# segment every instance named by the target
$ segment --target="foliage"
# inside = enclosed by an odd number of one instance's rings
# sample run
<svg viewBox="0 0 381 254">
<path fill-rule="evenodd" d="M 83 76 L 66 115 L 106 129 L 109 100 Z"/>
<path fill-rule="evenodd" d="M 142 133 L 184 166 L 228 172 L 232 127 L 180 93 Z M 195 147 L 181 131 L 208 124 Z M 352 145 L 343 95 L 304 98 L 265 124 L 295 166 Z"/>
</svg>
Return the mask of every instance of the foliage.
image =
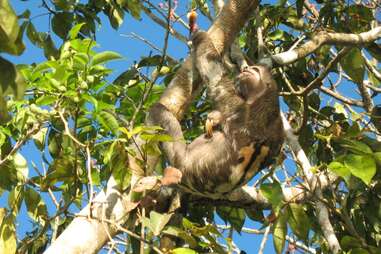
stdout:
<svg viewBox="0 0 381 254">
<path fill-rule="evenodd" d="M 130 164 L 130 157 L 135 158 L 139 169 L 146 170 L 147 156 L 161 154 L 158 142 L 171 140 L 157 128 L 144 126 L 145 111 L 159 98 L 180 65 L 166 55 L 147 55 L 123 72 L 113 81 L 110 77 L 113 71 L 105 66 L 112 60 L 124 61 L 123 57 L 114 51 L 95 52 L 96 35 L 102 27 L 101 13 L 105 15 L 113 28 L 117 29 L 129 15 L 138 20 L 150 19 L 142 14 L 149 1 L 126 0 L 52 1 L 41 1 L 42 6 L 49 14 L 50 26 L 48 32 L 41 32 L 34 24 L 34 15 L 28 10 L 17 16 L 8 0 L 0 0 L 0 161 L 0 192 L 3 200 L 9 199 L 0 209 L 0 253 L 40 253 L 72 220 L 73 211 L 83 208 L 88 202 L 91 188 L 97 191 L 105 187 L 112 174 L 123 191 L 129 188 L 133 169 Z M 375 42 L 360 48 L 352 48 L 332 69 L 322 83 L 332 94 L 318 88 L 303 97 L 290 93 L 305 88 L 335 56 L 342 47 L 325 45 L 303 59 L 282 68 L 275 74 L 284 105 L 294 126 L 299 129 L 299 141 L 318 174 L 334 174 L 337 178 L 324 192 L 324 202 L 329 209 L 331 221 L 345 253 L 381 253 L 381 173 L 380 112 L 376 111 L 380 81 L 373 69 L 379 69 L 380 47 Z M 178 225 L 171 225 L 171 214 L 152 211 L 139 221 L 146 229 L 146 240 L 157 246 L 163 234 L 178 237 L 184 244 L 170 253 L 201 253 L 205 252 L 226 253 L 237 250 L 231 233 L 227 234 L 217 222 L 221 219 L 230 226 L 232 231 L 248 232 L 244 221 L 253 220 L 272 231 L 275 253 L 293 249 L 295 239 L 321 253 L 328 253 L 327 244 L 318 223 L 313 198 L 300 202 L 285 202 L 282 190 L 287 187 L 303 186 L 304 177 L 297 163 L 291 161 L 292 153 L 286 149 L 276 165 L 257 181 L 260 192 L 270 203 L 271 207 L 238 207 L 210 202 L 206 204 L 189 203 L 186 215 Z M 311 1 L 310 9 L 305 9 L 305 1 L 297 1 L 291 5 L 286 1 L 262 5 L 260 11 L 266 48 L 273 54 L 288 50 L 301 37 L 309 38 L 321 30 L 351 33 L 367 32 L 376 20 L 375 13 L 376 5 L 343 1 Z M 182 123 L 186 130 L 186 138 L 190 140 L 203 132 L 202 123 L 212 104 L 201 94 L 187 113 Z M 257 57 L 257 19 L 251 19 L 240 34 L 239 40 L 241 48 L 254 61 Z M 26 40 L 43 50 L 46 62 L 14 65 L 3 53 L 22 57 Z M 33 230 L 25 235 L 15 234 L 23 204 L 29 217 L 33 222 Z M 193 7 L 198 8 L 203 15 L 212 18 L 212 1 L 191 1 Z M 42 163 L 38 166 L 19 152 L 23 146 L 36 150 Z M 136 239 L 128 235 L 125 253 L 137 253 L 138 247 Z M 372 95 L 360 91 L 365 80 L 370 80 Z M 138 137 L 144 142 L 140 150 L 132 149 Z M 154 170 L 161 176 L 164 159 Z M 361 98 L 356 100 L 354 87 L 359 87 Z M 146 187 L 136 199 L 143 203 Z M 166 15 L 165 4 L 155 10 Z M 140 234 L 137 226 L 130 229 Z M 133 207 L 135 215 L 140 208 Z"/>
</svg>

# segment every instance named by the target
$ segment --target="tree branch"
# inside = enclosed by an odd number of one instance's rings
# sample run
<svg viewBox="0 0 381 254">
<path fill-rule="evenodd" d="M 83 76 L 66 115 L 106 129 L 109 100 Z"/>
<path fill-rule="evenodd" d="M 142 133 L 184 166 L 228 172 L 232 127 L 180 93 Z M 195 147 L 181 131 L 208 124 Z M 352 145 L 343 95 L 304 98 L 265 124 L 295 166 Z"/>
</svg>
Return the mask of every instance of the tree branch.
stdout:
<svg viewBox="0 0 381 254">
<path fill-rule="evenodd" d="M 324 45 L 335 45 L 358 46 L 362 46 L 368 43 L 375 41 L 381 37 L 381 26 L 359 34 L 339 33 L 331 33 L 323 31 L 318 33 L 312 37 L 310 41 L 307 42 L 299 48 L 280 53 L 272 56 L 271 59 L 279 65 L 286 65 L 294 62 L 305 57 L 309 54 L 313 53 L 319 48 Z"/>
<path fill-rule="evenodd" d="M 316 206 L 317 218 L 325 238 L 332 253 L 338 253 L 341 249 L 339 242 L 334 232 L 334 230 L 329 218 L 328 210 L 324 203 L 322 202 L 323 198 L 322 190 L 319 184 L 319 178 L 314 175 L 311 170 L 312 167 L 306 155 L 300 145 L 289 123 L 283 114 L 281 115 L 284 127 L 287 142 L 289 146 L 295 155 L 296 159 L 300 164 L 303 172 L 307 181 L 309 190 L 316 195 Z"/>
</svg>

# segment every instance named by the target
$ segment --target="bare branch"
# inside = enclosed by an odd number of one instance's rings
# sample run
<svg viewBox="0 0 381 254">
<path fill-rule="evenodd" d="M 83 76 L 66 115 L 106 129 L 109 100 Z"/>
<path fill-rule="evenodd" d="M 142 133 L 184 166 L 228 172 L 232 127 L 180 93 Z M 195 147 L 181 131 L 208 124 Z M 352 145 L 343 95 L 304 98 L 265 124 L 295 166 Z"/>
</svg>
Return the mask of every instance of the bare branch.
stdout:
<svg viewBox="0 0 381 254">
<path fill-rule="evenodd" d="M 349 52 L 350 48 L 348 47 L 344 47 L 326 66 L 324 70 L 309 84 L 304 88 L 298 91 L 281 93 L 281 95 L 304 95 L 308 94 L 311 90 L 315 89 L 322 85 L 323 83 L 324 78 L 328 75 L 332 67 L 334 67 L 345 54 Z"/>
<path fill-rule="evenodd" d="M 297 138 L 294 134 L 293 130 L 289 123 L 283 114 L 281 115 L 284 127 L 287 142 L 289 146 L 295 155 L 296 159 L 301 166 L 303 172 L 307 181 L 309 190 L 315 194 L 317 198 L 316 202 L 316 206 L 317 218 L 323 233 L 330 249 L 334 253 L 338 253 L 341 249 L 339 242 L 336 236 L 332 225 L 330 221 L 329 216 L 328 210 L 324 203 L 322 202 L 323 198 L 322 190 L 318 183 L 319 179 L 312 173 L 311 169 L 312 167 L 306 155 L 300 145 Z"/>
<path fill-rule="evenodd" d="M 12 149 L 8 154 L 4 156 L 4 158 L 0 160 L 0 166 L 5 163 L 8 159 L 10 159 L 12 155 L 13 155 L 24 145 L 26 141 L 40 129 L 41 125 L 39 124 L 34 124 L 32 128 L 28 130 L 26 134 L 16 142 Z"/>
<path fill-rule="evenodd" d="M 370 95 L 369 89 L 366 84 L 369 81 L 364 81 L 360 84 L 357 84 L 359 90 L 361 95 L 365 110 L 369 113 L 371 113 L 374 106 L 372 99 Z"/>
<path fill-rule="evenodd" d="M 266 227 L 262 240 L 260 246 L 260 250 L 259 248 L 258 254 L 263 254 L 264 252 L 265 245 L 268 239 L 268 238 L 270 231 L 270 227 L 271 229 L 270 225 Z"/>
<path fill-rule="evenodd" d="M 364 105 L 361 101 L 352 99 L 350 99 L 342 95 L 337 92 L 335 92 L 330 89 L 326 87 L 323 86 L 318 89 L 325 93 L 333 97 L 338 100 L 347 104 L 359 107 L 363 107 Z"/>
<path fill-rule="evenodd" d="M 312 37 L 310 41 L 306 42 L 305 44 L 298 48 L 293 50 L 289 50 L 272 56 L 272 60 L 279 65 L 286 65 L 294 62 L 305 57 L 309 54 L 313 53 L 319 48 L 324 45 L 337 45 L 358 46 L 362 46 L 368 43 L 375 41 L 381 37 L 381 25 L 369 31 L 358 34 L 340 33 L 331 33 L 323 31 L 318 33 Z"/>
<path fill-rule="evenodd" d="M 144 6 L 142 6 L 142 9 L 145 13 L 148 16 L 156 23 L 162 27 L 166 29 L 167 27 L 167 22 L 158 17 L 153 13 L 152 14 L 151 10 Z M 183 42 L 187 43 L 188 39 L 183 35 L 176 31 L 175 29 L 171 28 L 169 31 L 173 36 Z"/>
</svg>

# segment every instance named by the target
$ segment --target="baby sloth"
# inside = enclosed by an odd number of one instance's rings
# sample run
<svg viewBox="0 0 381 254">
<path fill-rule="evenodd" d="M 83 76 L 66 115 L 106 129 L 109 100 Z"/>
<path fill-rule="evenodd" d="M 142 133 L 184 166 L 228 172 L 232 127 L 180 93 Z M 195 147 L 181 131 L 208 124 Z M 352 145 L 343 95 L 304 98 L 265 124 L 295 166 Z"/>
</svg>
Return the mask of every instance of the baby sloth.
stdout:
<svg viewBox="0 0 381 254">
<path fill-rule="evenodd" d="M 221 54 L 218 53 L 206 32 L 197 32 L 193 38 L 193 54 L 195 66 L 202 80 L 208 89 L 208 96 L 212 99 L 215 110 L 208 114 L 205 126 L 206 134 L 198 137 L 189 144 L 185 143 L 180 124 L 176 117 L 161 104 L 157 102 L 150 110 L 148 119 L 151 124 L 163 127 L 166 132 L 173 137 L 174 141 L 170 142 L 163 142 L 163 149 L 171 165 L 179 169 L 182 173 L 181 186 L 188 191 L 212 198 L 217 198 L 248 182 L 257 172 L 273 163 L 275 158 L 279 153 L 283 140 L 283 128 L 280 116 L 277 87 L 269 69 L 261 65 L 250 66 L 234 78 L 225 70 Z M 220 131 L 215 127 L 220 126 Z"/>
</svg>

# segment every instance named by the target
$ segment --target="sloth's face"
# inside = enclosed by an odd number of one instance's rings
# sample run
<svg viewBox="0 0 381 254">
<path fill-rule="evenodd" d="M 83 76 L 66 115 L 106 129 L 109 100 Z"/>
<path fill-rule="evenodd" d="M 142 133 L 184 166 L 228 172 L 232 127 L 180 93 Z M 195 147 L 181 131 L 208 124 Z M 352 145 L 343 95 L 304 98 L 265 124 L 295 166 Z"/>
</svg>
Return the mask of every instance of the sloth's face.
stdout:
<svg viewBox="0 0 381 254">
<path fill-rule="evenodd" d="M 267 81 L 266 83 L 263 75 L 268 72 L 265 66 L 255 65 L 247 68 L 239 74 L 235 83 L 237 94 L 243 98 L 247 104 L 252 104 L 260 97 L 266 92 L 270 85 Z"/>
</svg>

